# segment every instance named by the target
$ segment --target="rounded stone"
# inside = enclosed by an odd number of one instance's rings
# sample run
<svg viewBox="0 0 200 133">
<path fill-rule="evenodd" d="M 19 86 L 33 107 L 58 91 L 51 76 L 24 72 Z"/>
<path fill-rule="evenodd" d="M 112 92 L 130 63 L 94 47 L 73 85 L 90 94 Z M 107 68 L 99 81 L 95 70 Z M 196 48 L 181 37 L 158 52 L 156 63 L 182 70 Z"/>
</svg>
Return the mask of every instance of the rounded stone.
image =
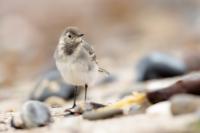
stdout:
<svg viewBox="0 0 200 133">
<path fill-rule="evenodd" d="M 27 101 L 22 107 L 22 108 L 19 114 L 15 115 L 11 120 L 11 126 L 17 129 L 23 129 L 28 128 L 41 127 L 47 125 L 51 122 L 51 116 L 50 111 L 47 106 L 43 103 L 38 101 Z"/>
<path fill-rule="evenodd" d="M 22 108 L 21 113 L 21 117 L 24 123 L 25 127 L 29 128 L 34 127 L 39 127 L 44 126 L 50 123 L 51 121 L 51 116 L 50 111 L 46 105 L 38 101 L 29 101 L 25 103 Z"/>
<path fill-rule="evenodd" d="M 60 74 L 57 70 L 54 70 L 45 75 L 34 88 L 30 95 L 29 99 L 32 100 L 44 101 L 50 97 L 54 96 L 62 98 L 65 100 L 67 100 L 73 98 L 74 94 L 74 92 L 75 86 L 65 83 Z"/>
<path fill-rule="evenodd" d="M 176 76 L 185 74 L 187 70 L 186 65 L 182 60 L 166 54 L 157 52 L 146 56 L 147 57 L 144 57 L 138 62 L 137 67 L 136 69 L 138 73 L 137 76 L 137 80 L 140 81 L 144 81 L 154 79 L 164 78 Z"/>
<path fill-rule="evenodd" d="M 198 96 L 187 94 L 181 94 L 173 96 L 170 100 L 171 104 L 171 111 L 173 115 L 178 115 L 190 113 L 193 113 L 199 110 L 200 110 L 200 97 Z"/>
<path fill-rule="evenodd" d="M 123 110 L 119 109 L 109 109 L 111 110 L 97 111 L 98 110 L 91 111 L 87 111 L 83 113 L 83 118 L 89 120 L 93 120 L 104 119 L 113 117 L 119 115 L 123 114 Z"/>
</svg>

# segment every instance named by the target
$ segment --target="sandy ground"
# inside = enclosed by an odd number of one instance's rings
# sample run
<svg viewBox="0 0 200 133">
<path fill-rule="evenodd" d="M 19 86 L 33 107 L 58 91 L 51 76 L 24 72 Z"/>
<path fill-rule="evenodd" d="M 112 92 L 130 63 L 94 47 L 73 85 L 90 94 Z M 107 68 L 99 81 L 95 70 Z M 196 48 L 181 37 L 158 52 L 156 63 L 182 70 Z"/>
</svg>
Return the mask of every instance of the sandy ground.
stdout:
<svg viewBox="0 0 200 133">
<path fill-rule="evenodd" d="M 29 82 L 29 83 L 21 85 L 21 84 L 17 85 L 17 89 L 13 90 L 8 88 L 5 90 L 1 90 L 1 95 L 2 99 L 0 106 L 0 132 L 11 133 L 13 132 L 18 133 L 35 133 L 39 132 L 58 133 L 93 133 L 119 133 L 123 132 L 127 133 L 131 132 L 138 133 L 160 133 L 162 130 L 162 133 L 189 133 L 187 132 L 196 133 L 195 123 L 199 123 L 200 117 L 196 114 L 191 114 L 173 117 L 170 112 L 169 108 L 162 106 L 158 105 L 153 111 L 148 111 L 144 113 L 136 115 L 131 115 L 118 116 L 113 118 L 102 120 L 91 121 L 83 119 L 82 116 L 70 116 L 66 117 L 62 116 L 65 108 L 70 106 L 73 102 L 66 102 L 60 107 L 55 108 L 51 108 L 53 119 L 53 121 L 49 126 L 31 129 L 17 130 L 10 127 L 10 120 L 12 116 L 16 115 L 19 111 L 22 105 L 26 100 L 27 95 L 31 92 L 27 89 L 23 89 L 29 86 L 34 86 L 33 82 Z M 136 89 L 150 89 L 150 90 L 167 86 L 175 82 L 176 78 L 172 79 L 160 80 L 156 80 L 140 84 L 138 83 L 133 83 L 131 79 L 126 79 L 121 78 L 117 83 L 113 83 L 105 85 L 101 85 L 94 87 L 89 92 L 89 101 L 96 101 L 102 103 L 112 103 L 119 100 L 120 94 Z M 80 102 L 83 97 L 82 92 L 79 98 Z M 123 90 L 118 88 L 126 88 Z M 130 86 L 134 86 L 131 89 Z M 8 94 L 12 93 L 12 95 Z"/>
</svg>

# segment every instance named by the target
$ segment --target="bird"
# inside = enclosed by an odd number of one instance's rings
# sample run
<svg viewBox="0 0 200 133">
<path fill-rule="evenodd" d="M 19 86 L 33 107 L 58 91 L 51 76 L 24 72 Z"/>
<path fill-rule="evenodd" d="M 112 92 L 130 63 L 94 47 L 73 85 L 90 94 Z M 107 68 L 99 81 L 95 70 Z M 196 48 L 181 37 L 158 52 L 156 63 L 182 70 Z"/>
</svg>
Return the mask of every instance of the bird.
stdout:
<svg viewBox="0 0 200 133">
<path fill-rule="evenodd" d="M 88 85 L 89 85 L 95 80 L 98 73 L 103 73 L 107 75 L 109 75 L 108 71 L 100 67 L 99 66 L 97 61 L 95 52 L 92 46 L 83 38 L 84 34 L 76 27 L 72 26 L 68 26 L 70 27 L 65 28 L 61 35 L 59 39 L 58 44 L 54 53 L 54 57 L 56 64 L 57 68 L 65 82 L 67 83 L 75 86 L 74 93 L 74 97 L 73 106 L 68 109 L 72 109 L 76 107 L 76 104 L 77 90 L 79 86 L 83 86 L 84 89 L 85 87 L 85 92 L 84 97 L 86 103 Z"/>
</svg>

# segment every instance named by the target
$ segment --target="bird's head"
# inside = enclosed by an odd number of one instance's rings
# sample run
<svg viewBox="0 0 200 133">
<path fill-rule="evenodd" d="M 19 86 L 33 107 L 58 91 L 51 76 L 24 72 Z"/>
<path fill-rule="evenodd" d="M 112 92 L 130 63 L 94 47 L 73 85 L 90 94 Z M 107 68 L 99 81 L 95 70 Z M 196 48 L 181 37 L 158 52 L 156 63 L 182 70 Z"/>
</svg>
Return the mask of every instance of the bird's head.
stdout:
<svg viewBox="0 0 200 133">
<path fill-rule="evenodd" d="M 62 34 L 60 38 L 60 43 L 69 44 L 74 44 L 81 43 L 82 42 L 82 38 L 84 34 L 81 33 L 78 28 L 74 27 L 67 27 Z"/>
</svg>

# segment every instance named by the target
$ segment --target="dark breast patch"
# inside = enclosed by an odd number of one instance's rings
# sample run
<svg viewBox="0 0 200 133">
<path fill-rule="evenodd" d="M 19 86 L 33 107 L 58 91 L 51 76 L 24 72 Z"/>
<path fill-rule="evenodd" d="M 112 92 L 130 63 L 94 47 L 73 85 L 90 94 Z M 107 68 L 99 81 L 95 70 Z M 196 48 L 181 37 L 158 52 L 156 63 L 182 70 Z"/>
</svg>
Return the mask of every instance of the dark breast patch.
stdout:
<svg viewBox="0 0 200 133">
<path fill-rule="evenodd" d="M 67 56 L 68 55 L 72 55 L 77 47 L 78 47 L 79 43 L 75 44 L 66 44 L 64 48 L 63 46 L 64 52 Z"/>
</svg>

